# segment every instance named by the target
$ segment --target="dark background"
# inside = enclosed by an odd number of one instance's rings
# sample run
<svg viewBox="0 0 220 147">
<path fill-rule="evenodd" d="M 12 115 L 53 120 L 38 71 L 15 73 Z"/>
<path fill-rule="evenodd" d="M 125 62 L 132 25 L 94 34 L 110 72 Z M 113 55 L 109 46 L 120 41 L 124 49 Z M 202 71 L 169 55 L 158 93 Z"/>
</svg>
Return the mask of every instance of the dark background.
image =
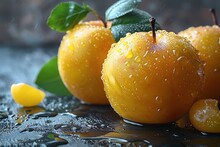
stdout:
<svg viewBox="0 0 220 147">
<path fill-rule="evenodd" d="M 46 24 L 46 21 L 52 8 L 60 2 L 67 1 L 65 0 L 0 0 L 0 44 L 26 46 L 50 45 L 59 44 L 60 41 L 63 34 L 54 32 L 55 31 L 50 30 Z M 218 15 L 218 19 L 220 20 L 220 0 L 177 0 L 179 1 L 171 0 L 143 0 L 139 7 L 143 10 L 147 11 L 154 16 L 161 25 L 163 29 L 165 29 L 169 31 L 178 32 L 191 26 L 208 25 L 212 24 L 211 16 L 208 10 L 210 7 L 215 8 Z M 88 4 L 93 8 L 98 11 L 100 15 L 104 17 L 104 13 L 107 8 L 117 0 L 74 0 L 77 2 L 82 3 L 84 2 Z M 91 15 L 87 16 L 87 20 L 96 19 Z"/>
</svg>

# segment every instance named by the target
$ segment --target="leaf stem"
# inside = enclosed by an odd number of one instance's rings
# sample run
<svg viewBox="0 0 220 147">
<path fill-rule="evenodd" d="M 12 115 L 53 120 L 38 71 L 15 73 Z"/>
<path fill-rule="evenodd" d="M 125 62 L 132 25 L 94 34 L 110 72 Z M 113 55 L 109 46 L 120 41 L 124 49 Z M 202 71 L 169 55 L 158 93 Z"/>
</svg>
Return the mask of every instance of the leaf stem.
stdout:
<svg viewBox="0 0 220 147">
<path fill-rule="evenodd" d="M 209 9 L 210 13 L 211 12 L 213 23 L 214 25 L 218 25 L 218 23 L 216 13 L 214 8 Z"/>
<path fill-rule="evenodd" d="M 152 33 L 153 37 L 153 42 L 156 43 L 156 38 L 155 25 L 156 19 L 152 17 L 152 18 L 149 19 L 151 26 Z"/>
<path fill-rule="evenodd" d="M 98 11 L 92 10 L 92 13 L 101 21 L 102 21 L 103 24 L 106 29 L 107 27 L 107 22 L 96 12 Z"/>
</svg>

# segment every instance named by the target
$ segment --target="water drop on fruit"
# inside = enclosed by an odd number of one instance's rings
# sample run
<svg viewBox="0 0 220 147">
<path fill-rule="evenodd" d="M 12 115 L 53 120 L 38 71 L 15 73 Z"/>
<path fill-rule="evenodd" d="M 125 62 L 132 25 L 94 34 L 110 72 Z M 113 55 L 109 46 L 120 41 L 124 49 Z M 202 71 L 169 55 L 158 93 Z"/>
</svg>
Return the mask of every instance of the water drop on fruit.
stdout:
<svg viewBox="0 0 220 147">
<path fill-rule="evenodd" d="M 157 102 L 159 98 L 159 96 L 156 96 L 155 99 Z"/>
<path fill-rule="evenodd" d="M 133 57 L 133 53 L 132 50 L 129 50 L 127 54 L 126 53 L 126 58 L 130 59 L 131 58 Z"/>
<path fill-rule="evenodd" d="M 184 58 L 185 58 L 185 56 L 181 56 L 177 58 L 177 61 L 179 61 Z"/>
<path fill-rule="evenodd" d="M 133 75 L 129 75 L 129 78 L 132 78 Z"/>
<path fill-rule="evenodd" d="M 148 53 L 148 49 L 143 56 L 144 57 L 146 57 Z"/>
<path fill-rule="evenodd" d="M 142 60 L 141 59 L 139 56 L 136 56 L 134 60 L 138 63 Z"/>
<path fill-rule="evenodd" d="M 147 66 L 148 64 L 148 62 L 144 63 L 144 66 Z"/>
<path fill-rule="evenodd" d="M 146 77 L 143 79 L 147 80 L 148 76 L 144 76 Z"/>
</svg>

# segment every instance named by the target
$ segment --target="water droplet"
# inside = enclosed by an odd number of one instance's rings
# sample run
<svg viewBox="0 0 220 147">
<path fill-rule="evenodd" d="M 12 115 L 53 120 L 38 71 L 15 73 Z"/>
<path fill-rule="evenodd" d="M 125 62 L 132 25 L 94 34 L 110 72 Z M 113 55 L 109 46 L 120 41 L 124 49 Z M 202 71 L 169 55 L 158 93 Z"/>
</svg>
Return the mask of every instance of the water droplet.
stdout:
<svg viewBox="0 0 220 147">
<path fill-rule="evenodd" d="M 175 137 L 179 137 L 179 135 L 175 134 L 171 135 Z"/>
<path fill-rule="evenodd" d="M 109 83 L 113 88 L 114 86 L 114 88 L 117 93 L 121 93 L 121 87 L 120 86 L 113 75 L 108 75 L 108 79 Z"/>
<path fill-rule="evenodd" d="M 198 30 L 197 32 L 195 29 L 194 34 L 198 34 Z"/>
<path fill-rule="evenodd" d="M 128 68 L 130 65 L 128 61 L 126 61 L 125 64 Z"/>
<path fill-rule="evenodd" d="M 145 76 L 144 80 L 147 80 L 148 76 Z"/>
<path fill-rule="evenodd" d="M 147 66 L 148 64 L 148 62 L 144 63 L 144 66 Z"/>
<path fill-rule="evenodd" d="M 134 60 L 138 63 L 142 60 L 141 59 L 139 56 L 136 56 Z"/>
<path fill-rule="evenodd" d="M 162 56 L 164 60 L 165 58 L 164 54 L 163 56 Z"/>
<path fill-rule="evenodd" d="M 157 102 L 159 98 L 159 96 L 156 96 L 155 99 Z"/>
<path fill-rule="evenodd" d="M 143 56 L 144 57 L 146 57 L 148 53 L 148 49 Z"/>
<path fill-rule="evenodd" d="M 212 71 L 217 72 L 219 70 L 216 68 Z"/>
<path fill-rule="evenodd" d="M 177 61 L 179 61 L 185 58 L 185 56 L 181 56 L 177 58 Z"/>
<path fill-rule="evenodd" d="M 159 58 L 155 58 L 155 61 L 159 60 L 157 59 Z"/>
<path fill-rule="evenodd" d="M 127 54 L 126 53 L 126 58 L 130 59 L 131 58 L 133 57 L 133 53 L 132 50 L 129 50 Z"/>
<path fill-rule="evenodd" d="M 133 77 L 132 73 L 130 76 L 129 74 L 129 78 L 132 78 Z"/>
<path fill-rule="evenodd" d="M 176 50 L 172 50 L 173 54 L 175 55 L 176 54 Z"/>
<path fill-rule="evenodd" d="M 209 133 L 201 132 L 201 134 L 207 136 L 208 134 Z"/>
<path fill-rule="evenodd" d="M 204 72 L 203 68 L 199 68 L 199 70 L 197 72 L 200 77 L 203 77 L 204 76 Z"/>
<path fill-rule="evenodd" d="M 125 119 L 123 119 L 124 122 L 130 124 L 137 126 L 145 126 L 143 124 L 135 122 Z"/>
<path fill-rule="evenodd" d="M 166 78 L 164 79 L 165 83 L 168 79 Z"/>
<path fill-rule="evenodd" d="M 127 37 L 131 35 L 131 33 L 127 33 L 126 36 Z"/>
<path fill-rule="evenodd" d="M 111 46 L 111 48 L 115 47 L 116 43 L 113 43 Z"/>
<path fill-rule="evenodd" d="M 159 113 L 161 109 L 157 109 L 157 110 Z"/>
</svg>

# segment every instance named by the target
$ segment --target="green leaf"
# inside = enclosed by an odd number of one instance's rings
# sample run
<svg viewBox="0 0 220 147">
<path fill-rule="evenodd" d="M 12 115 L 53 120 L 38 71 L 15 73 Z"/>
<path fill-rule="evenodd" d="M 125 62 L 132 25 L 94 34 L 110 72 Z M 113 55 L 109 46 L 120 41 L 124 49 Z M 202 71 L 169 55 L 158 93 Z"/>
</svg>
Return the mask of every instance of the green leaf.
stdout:
<svg viewBox="0 0 220 147">
<path fill-rule="evenodd" d="M 105 15 L 106 20 L 112 20 L 122 16 L 128 13 L 133 11 L 135 7 L 136 8 L 138 4 L 139 2 L 140 4 L 141 0 L 119 0 L 106 10 Z"/>
<path fill-rule="evenodd" d="M 57 57 L 54 57 L 48 62 L 44 65 L 43 66 L 37 76 L 35 83 L 41 88 L 51 93 L 61 96 L 68 96 L 72 95 L 70 93 L 64 85 L 61 79 L 59 74 L 57 60 L 58 60 Z"/>
<path fill-rule="evenodd" d="M 121 39 L 119 38 L 125 37 L 127 33 L 142 32 L 146 32 L 151 30 L 151 25 L 149 21 L 149 18 L 153 17 L 148 13 L 144 11 L 138 9 L 134 9 L 133 11 L 114 20 L 112 24 L 111 30 L 113 34 L 116 41 L 118 41 Z M 155 26 L 155 30 L 161 29 L 158 23 L 156 23 Z"/>
<path fill-rule="evenodd" d="M 50 28 L 59 32 L 66 32 L 66 31 L 71 29 L 72 28 L 82 20 L 91 10 L 88 5 L 82 5 L 82 6 L 74 2 L 65 2 L 58 4 L 51 12 L 50 17 L 49 15 L 47 22 L 47 23 Z"/>
<path fill-rule="evenodd" d="M 56 134 L 50 133 L 47 135 L 47 138 L 51 139 L 55 139 L 56 136 L 54 135 Z"/>
</svg>

